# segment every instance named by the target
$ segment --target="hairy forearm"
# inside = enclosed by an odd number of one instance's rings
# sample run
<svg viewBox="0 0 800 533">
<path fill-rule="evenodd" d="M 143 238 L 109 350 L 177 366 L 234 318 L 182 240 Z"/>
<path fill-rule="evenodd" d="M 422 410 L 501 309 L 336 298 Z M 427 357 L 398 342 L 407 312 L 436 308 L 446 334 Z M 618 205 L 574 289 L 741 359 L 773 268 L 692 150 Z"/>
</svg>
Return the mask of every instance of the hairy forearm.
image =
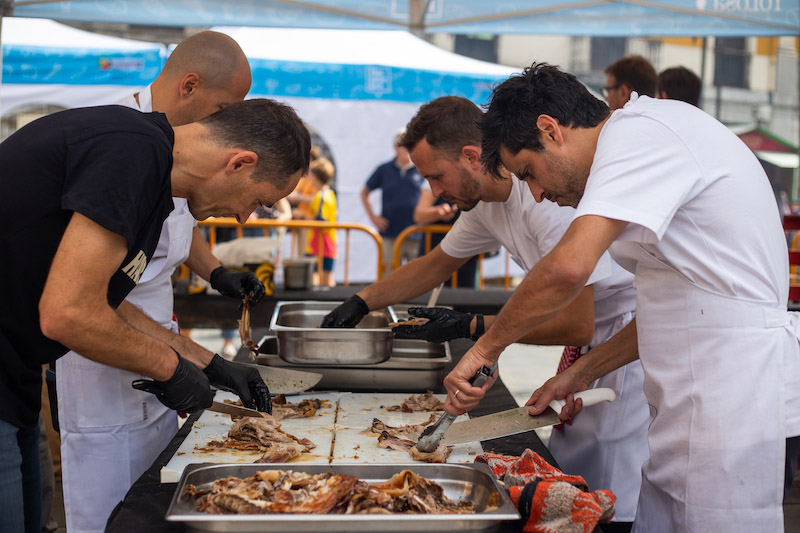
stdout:
<svg viewBox="0 0 800 533">
<path fill-rule="evenodd" d="M 592 285 L 583 289 L 577 298 L 562 311 L 552 318 L 531 329 L 515 342 L 536 345 L 576 345 L 581 346 L 590 344 L 594 330 L 594 293 Z M 489 329 L 497 316 L 485 316 L 485 330 Z M 473 334 L 475 321 L 473 319 L 472 328 Z"/>
<path fill-rule="evenodd" d="M 461 259 L 448 256 L 437 246 L 433 251 L 402 266 L 386 278 L 363 289 L 357 293 L 366 302 L 370 309 L 377 309 L 390 305 L 407 301 L 432 289 L 448 279 L 468 258 Z"/>
<path fill-rule="evenodd" d="M 186 337 L 175 333 L 159 324 L 146 315 L 142 310 L 125 300 L 117 310 L 118 314 L 132 327 L 151 337 L 167 344 L 173 348 L 184 357 L 188 359 L 201 368 L 205 368 L 211 360 L 214 354 Z"/>
<path fill-rule="evenodd" d="M 486 353 L 497 358 L 504 348 L 520 339 L 535 328 L 541 328 L 543 324 L 552 319 L 577 297 L 583 288 L 588 274 L 577 276 L 565 272 L 559 268 L 560 262 L 557 255 L 549 254 L 537 265 L 536 274 L 532 276 L 533 270 L 516 289 L 483 337 L 478 342 Z"/>
</svg>

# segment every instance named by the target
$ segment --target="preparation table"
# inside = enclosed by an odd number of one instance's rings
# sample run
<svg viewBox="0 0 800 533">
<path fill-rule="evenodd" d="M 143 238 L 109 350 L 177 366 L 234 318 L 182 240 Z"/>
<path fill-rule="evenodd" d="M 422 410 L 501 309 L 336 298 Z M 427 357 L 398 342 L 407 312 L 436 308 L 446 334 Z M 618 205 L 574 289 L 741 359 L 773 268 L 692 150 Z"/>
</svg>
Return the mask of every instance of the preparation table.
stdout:
<svg viewBox="0 0 800 533">
<path fill-rule="evenodd" d="M 160 483 L 160 470 L 166 464 L 189 433 L 193 422 L 200 416 L 196 413 L 189 418 L 169 444 L 150 467 L 134 484 L 112 514 L 107 525 L 106 533 L 137 533 L 144 531 L 151 533 L 180 533 L 185 531 L 183 524 L 167 522 L 164 518 L 177 483 Z M 526 448 L 530 448 L 552 464 L 556 464 L 551 454 L 534 432 L 528 432 L 523 434 L 481 442 L 484 450 L 511 455 L 520 455 Z M 516 407 L 517 403 L 499 378 L 478 407 L 471 412 L 470 416 L 480 416 Z M 451 349 L 453 360 L 451 367 L 455 365 L 472 344 L 468 339 L 451 340 Z M 499 531 L 504 533 L 521 531 L 521 524 L 505 521 Z"/>
</svg>

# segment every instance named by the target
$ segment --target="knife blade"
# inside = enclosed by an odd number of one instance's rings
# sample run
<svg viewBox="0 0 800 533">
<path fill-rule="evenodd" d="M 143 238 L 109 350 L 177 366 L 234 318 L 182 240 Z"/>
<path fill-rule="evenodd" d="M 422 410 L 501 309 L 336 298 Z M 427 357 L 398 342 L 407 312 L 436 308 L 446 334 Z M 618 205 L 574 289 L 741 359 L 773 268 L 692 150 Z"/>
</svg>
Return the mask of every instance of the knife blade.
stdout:
<svg viewBox="0 0 800 533">
<path fill-rule="evenodd" d="M 492 414 L 474 418 L 467 421 L 454 423 L 448 428 L 443 437 L 443 442 L 448 445 L 487 440 L 516 434 L 559 423 L 559 413 L 565 404 L 564 400 L 553 400 L 542 414 L 532 416 L 528 414 L 531 406 L 524 406 Z M 574 398 L 583 400 L 583 407 L 587 407 L 606 401 L 613 401 L 617 398 L 613 389 L 603 388 L 598 388 L 575 393 Z"/>
<path fill-rule="evenodd" d="M 269 390 L 271 394 L 296 394 L 307 390 L 314 386 L 322 379 L 323 375 L 319 373 L 272 367 L 256 364 L 237 362 L 233 362 L 233 365 L 250 368 L 254 368 L 258 371 Z"/>
<path fill-rule="evenodd" d="M 256 410 L 221 402 L 214 401 L 211 406 L 206 409 L 207 410 L 226 414 L 241 417 L 263 417 L 268 414 Z"/>
</svg>

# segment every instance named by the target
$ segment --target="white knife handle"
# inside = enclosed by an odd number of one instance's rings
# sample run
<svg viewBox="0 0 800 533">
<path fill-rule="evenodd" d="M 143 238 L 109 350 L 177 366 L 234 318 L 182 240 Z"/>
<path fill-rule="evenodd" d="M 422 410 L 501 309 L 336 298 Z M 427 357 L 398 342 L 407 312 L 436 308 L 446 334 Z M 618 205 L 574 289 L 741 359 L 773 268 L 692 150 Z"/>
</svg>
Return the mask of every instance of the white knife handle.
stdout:
<svg viewBox="0 0 800 533">
<path fill-rule="evenodd" d="M 574 399 L 581 399 L 583 403 L 583 407 L 587 407 L 593 405 L 598 404 L 604 401 L 613 401 L 617 398 L 615 392 L 609 388 L 596 388 L 574 393 Z M 566 404 L 565 400 L 554 399 L 548 404 L 556 413 L 560 413 L 562 409 Z"/>
</svg>

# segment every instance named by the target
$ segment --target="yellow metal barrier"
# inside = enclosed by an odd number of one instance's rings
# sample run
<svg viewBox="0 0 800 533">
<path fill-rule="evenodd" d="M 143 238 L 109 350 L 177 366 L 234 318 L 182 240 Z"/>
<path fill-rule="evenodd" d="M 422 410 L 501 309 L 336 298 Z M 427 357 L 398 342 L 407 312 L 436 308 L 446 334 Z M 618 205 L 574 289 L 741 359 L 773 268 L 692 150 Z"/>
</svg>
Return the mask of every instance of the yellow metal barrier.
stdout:
<svg viewBox="0 0 800 533">
<path fill-rule="evenodd" d="M 393 253 L 392 268 L 396 269 L 400 266 L 402 245 L 406 238 L 415 233 L 424 233 L 425 245 L 425 254 L 431 251 L 431 234 L 436 233 L 447 233 L 453 225 L 446 224 L 430 224 L 432 225 L 415 226 L 411 226 L 402 231 L 397 237 L 394 246 Z M 483 266 L 484 254 L 478 255 L 478 290 L 484 290 Z M 509 291 L 510 285 L 510 271 L 509 254 L 507 250 L 505 252 L 505 266 L 504 289 Z M 457 287 L 457 273 L 454 272 L 451 279 L 453 287 Z"/>
<path fill-rule="evenodd" d="M 266 237 L 270 229 L 286 228 L 292 233 L 291 249 L 294 250 L 298 231 L 302 229 L 345 229 L 344 264 L 344 285 L 349 285 L 349 264 L 350 234 L 352 230 L 363 231 L 372 237 L 377 247 L 377 280 L 381 278 L 383 267 L 382 263 L 383 241 L 379 234 L 373 229 L 367 226 L 360 224 L 341 222 L 332 223 L 328 222 L 305 220 L 294 220 L 280 221 L 268 219 L 249 220 L 243 225 L 238 223 L 236 219 L 231 217 L 220 217 L 200 221 L 198 224 L 209 229 L 208 243 L 212 250 L 216 242 L 216 229 L 220 227 L 234 227 L 237 231 L 237 238 L 243 237 L 243 228 L 261 228 Z M 319 232 L 317 263 L 318 272 L 322 272 L 323 256 L 323 233 Z M 187 269 L 183 265 L 181 275 Z"/>
</svg>

